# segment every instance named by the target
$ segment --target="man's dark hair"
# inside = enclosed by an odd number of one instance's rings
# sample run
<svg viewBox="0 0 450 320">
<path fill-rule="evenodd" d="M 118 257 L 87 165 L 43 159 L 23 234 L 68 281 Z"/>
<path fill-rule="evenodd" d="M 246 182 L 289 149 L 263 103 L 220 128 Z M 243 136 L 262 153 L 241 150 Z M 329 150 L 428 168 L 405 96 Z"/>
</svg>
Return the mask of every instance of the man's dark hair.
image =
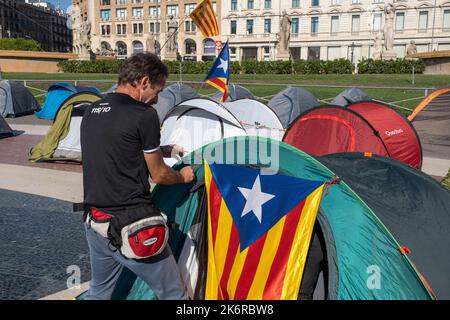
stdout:
<svg viewBox="0 0 450 320">
<path fill-rule="evenodd" d="M 168 70 L 166 66 L 155 54 L 149 53 L 138 53 L 133 55 L 125 61 L 120 68 L 119 73 L 118 84 L 121 85 L 129 84 L 135 86 L 137 82 L 146 76 L 148 76 L 151 84 L 160 84 L 168 78 L 169 74 Z"/>
</svg>

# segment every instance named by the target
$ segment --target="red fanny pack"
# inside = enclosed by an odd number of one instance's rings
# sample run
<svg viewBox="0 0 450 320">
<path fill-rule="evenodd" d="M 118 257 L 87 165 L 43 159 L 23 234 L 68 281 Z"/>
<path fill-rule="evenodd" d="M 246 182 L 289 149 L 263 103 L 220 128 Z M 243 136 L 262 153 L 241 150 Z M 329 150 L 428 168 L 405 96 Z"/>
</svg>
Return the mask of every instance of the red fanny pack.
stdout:
<svg viewBox="0 0 450 320">
<path fill-rule="evenodd" d="M 132 259 L 145 259 L 160 254 L 164 249 L 168 240 L 168 229 L 165 218 L 161 215 L 157 215 L 139 220 L 131 224 L 124 226 L 121 231 L 122 245 L 120 249 L 121 253 L 126 257 Z"/>
</svg>

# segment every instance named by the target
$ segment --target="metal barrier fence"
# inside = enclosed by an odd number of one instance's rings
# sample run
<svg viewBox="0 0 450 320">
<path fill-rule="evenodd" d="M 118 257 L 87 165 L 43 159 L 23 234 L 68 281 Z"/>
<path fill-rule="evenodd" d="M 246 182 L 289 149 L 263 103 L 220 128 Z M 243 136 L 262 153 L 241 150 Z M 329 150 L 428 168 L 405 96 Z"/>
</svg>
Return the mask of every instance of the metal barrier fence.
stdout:
<svg viewBox="0 0 450 320">
<path fill-rule="evenodd" d="M 406 114 L 412 111 L 416 105 L 430 93 L 435 88 L 413 87 L 395 87 L 373 86 L 356 86 L 368 94 L 373 100 L 389 104 Z M 330 103 L 334 97 L 344 90 L 355 86 L 341 85 L 327 85 L 309 84 L 287 83 L 264 83 L 247 81 L 249 82 L 233 82 L 237 84 L 244 86 L 259 100 L 266 104 L 274 95 L 290 86 L 296 86 L 301 87 L 309 91 L 316 96 L 318 100 L 324 103 Z M 15 80 L 23 83 L 26 87 L 30 89 L 36 97 L 43 99 L 47 92 L 48 87 L 57 82 L 68 82 L 78 86 L 96 86 L 101 92 L 105 92 L 116 83 L 116 80 Z M 217 91 L 203 82 L 195 81 L 183 81 L 183 83 L 191 86 L 198 90 L 201 96 L 210 97 Z M 168 81 L 169 84 L 179 82 L 177 81 Z"/>
</svg>

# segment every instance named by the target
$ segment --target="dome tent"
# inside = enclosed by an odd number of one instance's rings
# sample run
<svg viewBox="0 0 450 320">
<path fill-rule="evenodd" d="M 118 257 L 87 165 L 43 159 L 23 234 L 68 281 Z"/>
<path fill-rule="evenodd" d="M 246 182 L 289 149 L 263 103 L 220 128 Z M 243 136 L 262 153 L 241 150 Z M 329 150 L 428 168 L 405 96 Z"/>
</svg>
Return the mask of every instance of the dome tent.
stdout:
<svg viewBox="0 0 450 320">
<path fill-rule="evenodd" d="M 238 120 L 221 104 L 213 100 L 202 98 L 198 98 L 185 101 L 176 106 L 169 111 L 162 123 L 161 132 L 161 145 L 167 145 L 176 144 L 182 146 L 187 152 L 191 152 L 209 143 L 225 138 L 235 136 L 246 135 L 246 131 Z M 165 158 L 165 162 L 169 165 L 172 165 L 177 161 L 172 158 Z"/>
<path fill-rule="evenodd" d="M 402 243 L 399 243 L 395 232 L 391 233 L 378 215 L 380 210 L 389 215 L 390 206 L 396 206 L 396 198 L 380 199 L 381 208 L 373 208 L 378 204 L 376 197 L 370 204 L 364 201 L 347 183 L 351 182 L 349 177 L 331 186 L 328 194 L 324 194 L 318 216 L 318 222 L 326 237 L 326 253 L 329 268 L 328 287 L 328 299 L 378 299 L 382 300 L 411 299 L 434 299 L 433 295 L 423 276 L 421 262 L 408 257 Z M 273 146 L 279 150 L 279 174 L 325 182 L 335 178 L 333 172 L 314 158 L 290 146 L 278 141 L 254 137 L 234 137 L 210 144 L 185 158 L 184 162 L 195 166 L 196 182 L 190 185 L 157 186 L 152 193 L 152 201 L 173 221 L 179 225 L 178 229 L 171 230 L 169 241 L 186 283 L 190 288 L 194 298 L 201 299 L 204 286 L 203 275 L 205 271 L 206 249 L 204 231 L 207 206 L 203 184 L 204 174 L 202 160 L 214 161 L 220 163 L 268 169 L 266 159 L 260 159 L 260 153 L 253 146 L 262 143 L 270 150 Z M 125 269 L 120 284 L 116 289 L 115 299 L 155 299 L 154 295 L 145 283 Z M 383 284 L 379 290 L 369 290 L 367 286 L 367 267 L 377 265 L 383 271 Z M 440 216 L 448 221 L 449 212 L 446 204 L 449 199 L 449 193 L 436 194 L 435 200 L 440 202 Z M 439 260 L 439 269 L 444 270 L 449 268 L 447 257 Z M 245 154 L 226 155 L 227 150 L 245 150 Z M 392 168 L 402 175 L 404 170 L 413 170 L 406 166 Z M 419 191 L 406 183 L 402 188 L 414 193 Z M 407 211 L 399 207 L 396 213 L 403 215 L 409 215 Z M 424 194 L 416 199 L 413 195 L 410 201 L 416 201 L 419 206 Z M 413 183 L 432 183 L 423 177 Z M 439 292 L 443 298 L 449 295 L 448 291 Z M 359 182 L 371 185 L 367 177 Z M 435 245 L 428 237 L 426 246 Z M 444 275 L 443 281 L 449 282 L 449 276 Z M 413 174 L 407 177 L 413 180 L 417 178 Z M 424 248 L 416 248 L 425 254 Z M 244 145 L 244 149 L 239 148 L 240 143 Z M 416 225 L 424 221 L 416 221 Z M 415 235 L 411 231 L 410 238 Z"/>
<path fill-rule="evenodd" d="M 77 93 L 84 92 L 93 93 L 99 95 L 100 91 L 94 87 L 85 87 L 75 86 L 69 83 L 65 82 L 59 82 L 54 84 L 49 87 L 46 99 L 41 111 L 35 113 L 36 117 L 43 119 L 54 120 L 57 112 L 66 99 Z"/>
<path fill-rule="evenodd" d="M 41 108 L 39 104 L 35 98 L 27 88 L 17 81 L 5 80 L 0 80 L 0 116 L 7 117 L 18 117 L 26 115 L 32 114 L 36 111 L 39 111 Z"/>
<path fill-rule="evenodd" d="M 288 87 L 288 88 L 274 96 L 269 102 L 268 105 L 277 115 L 281 122 L 284 128 L 286 128 L 302 113 L 312 108 L 320 105 L 320 102 L 309 92 L 301 88 L 297 87 Z"/>
<path fill-rule="evenodd" d="M 246 131 L 247 135 L 268 137 L 277 140 L 281 140 L 284 134 L 284 129 L 277 115 L 267 106 L 255 100 L 249 99 L 241 99 L 231 102 L 226 102 L 223 104 L 240 122 Z"/>
<path fill-rule="evenodd" d="M 179 83 L 175 83 L 170 85 L 160 92 L 158 96 L 158 102 L 153 105 L 157 112 L 161 123 L 169 111 L 174 107 L 180 103 L 187 100 L 199 97 L 199 94 L 191 87 L 185 84 Z"/>
<path fill-rule="evenodd" d="M 9 137 L 14 136 L 14 132 L 8 124 L 3 118 L 0 114 L 0 138 L 5 138 Z"/>
<path fill-rule="evenodd" d="M 60 160 L 69 161 L 81 161 L 80 127 L 86 106 L 101 99 L 99 95 L 87 92 L 81 92 L 71 96 L 63 102 L 57 112 L 52 126 L 44 137 L 30 152 L 30 156 L 29 160 L 33 162 L 44 161 L 56 161 Z"/>
<path fill-rule="evenodd" d="M 288 129 L 284 137 L 283 141 L 313 155 L 318 156 L 343 152 L 367 152 L 396 159 L 417 168 L 421 168 L 422 162 L 422 151 L 419 139 L 413 127 L 402 115 L 386 105 L 374 102 L 358 102 L 345 108 L 330 105 L 313 108 L 299 116 Z"/>
<path fill-rule="evenodd" d="M 336 105 L 344 107 L 355 102 L 368 101 L 370 100 L 370 98 L 365 92 L 358 88 L 351 88 L 345 90 L 335 97 L 331 103 L 332 105 Z"/>
</svg>

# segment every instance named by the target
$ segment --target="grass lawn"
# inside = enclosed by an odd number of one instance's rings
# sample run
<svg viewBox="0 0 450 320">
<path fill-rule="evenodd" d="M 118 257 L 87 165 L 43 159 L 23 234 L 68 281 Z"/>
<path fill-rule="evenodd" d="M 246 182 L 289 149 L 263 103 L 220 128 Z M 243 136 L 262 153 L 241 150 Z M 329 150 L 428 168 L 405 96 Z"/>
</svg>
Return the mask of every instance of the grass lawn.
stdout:
<svg viewBox="0 0 450 320">
<path fill-rule="evenodd" d="M 319 100 L 330 101 L 347 86 L 362 87 L 369 96 L 377 100 L 396 104 L 404 114 L 409 114 L 421 100 L 424 96 L 426 90 L 413 90 L 417 88 L 434 88 L 445 85 L 450 84 L 450 75 L 415 75 L 415 85 L 412 84 L 412 75 L 403 75 L 231 75 L 230 82 L 240 83 L 245 85 L 255 96 L 269 99 L 273 95 L 283 90 L 289 85 L 299 85 L 314 94 Z M 41 73 L 2 73 L 2 79 L 27 80 L 27 84 L 31 89 L 34 95 L 40 94 L 56 81 L 78 81 L 78 85 L 87 86 L 95 86 L 104 92 L 117 81 L 117 74 L 94 74 L 60 73 L 53 74 Z M 205 84 L 200 83 L 192 85 L 202 94 L 206 95 L 215 93 L 214 89 Z M 182 77 L 183 81 L 191 81 L 202 82 L 205 75 L 197 75 L 187 74 Z M 180 81 L 180 76 L 176 74 L 170 76 L 170 81 Z M 37 100 L 42 104 L 45 99 L 45 95 L 40 95 Z M 397 102 L 405 99 L 414 99 L 409 101 Z M 262 99 L 263 103 L 268 101 Z"/>
</svg>

